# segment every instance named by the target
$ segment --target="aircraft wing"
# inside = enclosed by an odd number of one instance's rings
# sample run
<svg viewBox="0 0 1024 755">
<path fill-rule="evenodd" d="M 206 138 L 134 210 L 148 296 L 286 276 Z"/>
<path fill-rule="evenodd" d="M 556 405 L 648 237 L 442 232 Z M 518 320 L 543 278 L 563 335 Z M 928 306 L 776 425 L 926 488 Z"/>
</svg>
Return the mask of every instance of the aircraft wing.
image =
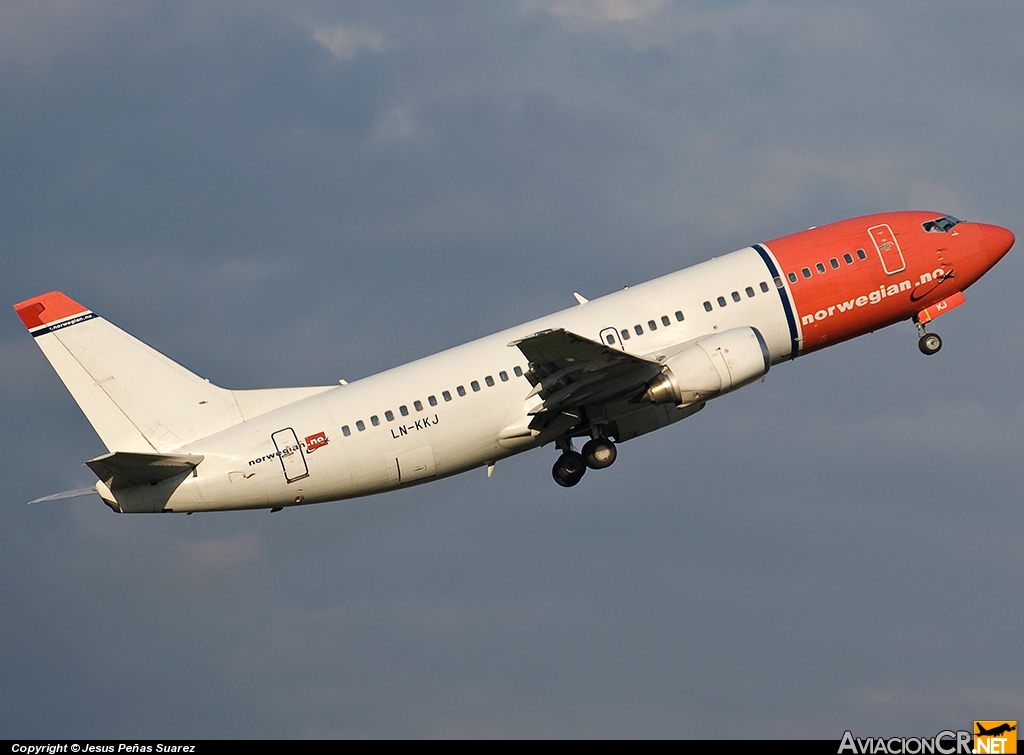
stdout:
<svg viewBox="0 0 1024 755">
<path fill-rule="evenodd" d="M 541 399 L 530 414 L 537 415 L 568 412 L 582 406 L 601 404 L 633 397 L 629 394 L 639 394 L 648 383 L 662 371 L 661 363 L 632 355 L 562 329 L 552 329 L 539 332 L 508 344 L 519 348 L 531 364 L 526 376 L 535 387 L 527 398 L 537 396 Z"/>
</svg>

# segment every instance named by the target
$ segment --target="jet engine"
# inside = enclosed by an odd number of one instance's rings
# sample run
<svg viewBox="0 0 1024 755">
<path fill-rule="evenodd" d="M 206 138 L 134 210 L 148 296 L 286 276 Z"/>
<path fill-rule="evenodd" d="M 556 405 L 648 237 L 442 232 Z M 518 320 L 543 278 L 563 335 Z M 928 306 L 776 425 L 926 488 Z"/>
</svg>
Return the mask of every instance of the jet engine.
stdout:
<svg viewBox="0 0 1024 755">
<path fill-rule="evenodd" d="M 655 404 L 671 403 L 681 407 L 713 398 L 744 386 L 767 374 L 772 363 L 766 341 L 755 327 L 741 327 L 700 339 L 690 346 L 665 361 L 662 373 L 651 382 L 643 398 Z"/>
</svg>

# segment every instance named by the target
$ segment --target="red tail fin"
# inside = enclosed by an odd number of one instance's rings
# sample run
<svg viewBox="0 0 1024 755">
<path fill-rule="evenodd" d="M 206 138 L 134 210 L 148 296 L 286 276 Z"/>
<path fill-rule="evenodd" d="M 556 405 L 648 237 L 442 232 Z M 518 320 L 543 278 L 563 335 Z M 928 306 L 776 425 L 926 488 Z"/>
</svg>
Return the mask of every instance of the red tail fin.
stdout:
<svg viewBox="0 0 1024 755">
<path fill-rule="evenodd" d="M 19 303 L 13 306 L 27 328 L 31 330 L 59 320 L 90 311 L 86 308 L 57 290 Z"/>
</svg>

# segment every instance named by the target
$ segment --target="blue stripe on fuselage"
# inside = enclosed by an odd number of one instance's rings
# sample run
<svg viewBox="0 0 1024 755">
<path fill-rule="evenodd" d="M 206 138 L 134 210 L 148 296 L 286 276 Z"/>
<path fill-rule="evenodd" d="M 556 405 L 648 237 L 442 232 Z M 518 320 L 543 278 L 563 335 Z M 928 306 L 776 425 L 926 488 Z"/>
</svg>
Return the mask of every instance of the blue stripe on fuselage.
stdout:
<svg viewBox="0 0 1024 755">
<path fill-rule="evenodd" d="M 798 355 L 799 341 L 794 309 L 785 285 L 777 287 L 789 327 L 792 347 L 790 358 L 794 359 Z M 761 244 L 754 244 L 753 248 L 757 251 L 766 265 L 773 280 L 782 280 L 781 274 L 778 270 L 772 257 Z"/>
</svg>

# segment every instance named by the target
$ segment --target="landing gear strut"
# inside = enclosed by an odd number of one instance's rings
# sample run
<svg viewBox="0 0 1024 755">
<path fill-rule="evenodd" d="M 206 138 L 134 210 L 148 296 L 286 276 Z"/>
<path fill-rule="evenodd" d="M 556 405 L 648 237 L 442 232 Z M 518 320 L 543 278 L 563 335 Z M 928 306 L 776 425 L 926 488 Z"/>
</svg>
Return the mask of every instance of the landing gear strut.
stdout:
<svg viewBox="0 0 1024 755">
<path fill-rule="evenodd" d="M 918 342 L 919 350 L 924 354 L 929 356 L 938 352 L 942 346 L 942 339 L 936 334 L 932 333 L 928 333 L 924 325 L 919 322 L 915 322 L 919 333 L 921 334 Z"/>
</svg>

